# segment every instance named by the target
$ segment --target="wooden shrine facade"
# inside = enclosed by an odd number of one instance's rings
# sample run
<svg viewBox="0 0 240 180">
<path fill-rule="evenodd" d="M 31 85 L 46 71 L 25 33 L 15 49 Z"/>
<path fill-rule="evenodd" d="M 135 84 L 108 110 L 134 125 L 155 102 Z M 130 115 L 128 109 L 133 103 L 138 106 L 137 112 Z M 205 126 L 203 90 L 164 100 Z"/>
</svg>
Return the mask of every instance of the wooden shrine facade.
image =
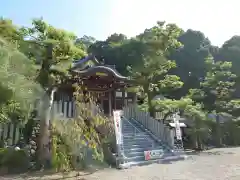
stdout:
<svg viewBox="0 0 240 180">
<path fill-rule="evenodd" d="M 74 75 L 79 77 L 82 80 L 83 84 L 86 88 L 86 93 L 90 93 L 97 101 L 98 106 L 102 109 L 105 115 L 112 115 L 113 110 L 119 110 L 123 108 L 127 104 L 136 102 L 136 97 L 135 93 L 124 92 L 126 88 L 131 86 L 131 81 L 128 80 L 128 78 L 118 73 L 114 66 L 104 65 L 100 63 L 96 60 L 94 56 L 89 56 L 75 62 L 72 67 L 71 71 Z"/>
</svg>

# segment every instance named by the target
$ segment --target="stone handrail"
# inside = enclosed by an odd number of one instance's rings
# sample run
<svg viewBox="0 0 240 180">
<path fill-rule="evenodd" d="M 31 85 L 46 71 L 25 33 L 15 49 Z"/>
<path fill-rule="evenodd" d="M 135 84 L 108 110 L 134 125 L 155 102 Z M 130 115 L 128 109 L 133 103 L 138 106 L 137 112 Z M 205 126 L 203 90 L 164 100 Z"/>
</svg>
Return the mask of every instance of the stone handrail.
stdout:
<svg viewBox="0 0 240 180">
<path fill-rule="evenodd" d="M 174 131 L 170 130 L 170 128 L 166 126 L 163 122 L 155 119 L 151 117 L 149 113 L 141 111 L 137 106 L 131 105 L 123 108 L 123 113 L 125 117 L 129 119 L 133 118 L 134 119 L 138 122 L 145 128 L 149 131 L 150 131 L 153 136 L 159 140 L 166 144 L 170 147 L 172 148 L 174 145 Z"/>
</svg>

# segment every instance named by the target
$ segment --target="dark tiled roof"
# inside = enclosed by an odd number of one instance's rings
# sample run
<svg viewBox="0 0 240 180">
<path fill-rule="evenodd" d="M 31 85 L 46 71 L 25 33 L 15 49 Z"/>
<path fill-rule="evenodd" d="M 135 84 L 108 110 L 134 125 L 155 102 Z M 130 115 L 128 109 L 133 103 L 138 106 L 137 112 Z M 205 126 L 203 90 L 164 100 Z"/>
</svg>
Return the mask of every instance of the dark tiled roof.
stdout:
<svg viewBox="0 0 240 180">
<path fill-rule="evenodd" d="M 72 66 L 71 71 L 76 72 L 80 74 L 90 74 L 99 71 L 103 71 L 107 73 L 111 73 L 116 77 L 120 79 L 127 79 L 127 77 L 123 76 L 116 70 L 115 65 L 104 65 L 99 63 L 97 59 L 92 55 L 90 55 L 78 60 L 76 60 L 74 61 Z M 86 65 L 86 61 L 87 62 L 91 60 L 95 62 L 95 65 L 93 66 Z"/>
</svg>

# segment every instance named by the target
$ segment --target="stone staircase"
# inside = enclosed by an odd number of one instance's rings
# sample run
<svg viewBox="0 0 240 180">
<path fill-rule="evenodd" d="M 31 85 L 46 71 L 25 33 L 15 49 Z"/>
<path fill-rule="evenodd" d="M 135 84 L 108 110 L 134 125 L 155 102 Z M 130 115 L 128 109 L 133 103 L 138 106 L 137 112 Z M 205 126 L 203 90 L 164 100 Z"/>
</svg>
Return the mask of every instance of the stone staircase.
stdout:
<svg viewBox="0 0 240 180">
<path fill-rule="evenodd" d="M 153 163 L 162 160 L 166 159 L 168 157 L 173 157 L 174 155 L 173 151 L 169 148 L 159 141 L 158 141 L 147 131 L 136 121 L 133 119 L 129 120 L 124 117 L 122 117 L 122 128 L 123 144 L 121 149 L 123 156 L 123 164 L 121 164 L 122 167 L 126 167 L 138 165 L 143 165 Z M 145 151 L 150 151 L 153 150 L 161 150 L 161 156 L 156 159 L 149 160 L 145 160 L 144 150 Z"/>
</svg>

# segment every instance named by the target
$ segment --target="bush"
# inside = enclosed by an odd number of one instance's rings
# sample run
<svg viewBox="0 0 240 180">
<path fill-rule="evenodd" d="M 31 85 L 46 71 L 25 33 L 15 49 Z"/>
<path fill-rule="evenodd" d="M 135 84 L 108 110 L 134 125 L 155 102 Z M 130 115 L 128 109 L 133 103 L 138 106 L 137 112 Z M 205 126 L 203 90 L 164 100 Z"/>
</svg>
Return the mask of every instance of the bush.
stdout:
<svg viewBox="0 0 240 180">
<path fill-rule="evenodd" d="M 104 157 L 104 161 L 109 165 L 113 167 L 116 165 L 116 159 L 113 154 L 111 146 L 108 145 L 110 144 L 105 143 L 102 145 Z"/>
<path fill-rule="evenodd" d="M 29 160 L 28 156 L 24 150 L 16 150 L 12 148 L 1 148 L 0 151 L 0 168 L 3 169 L 7 169 L 7 172 L 10 173 L 18 173 L 23 172 L 27 170 L 29 166 Z"/>
<path fill-rule="evenodd" d="M 53 133 L 52 142 L 52 167 L 56 172 L 61 171 L 67 171 L 73 168 L 71 162 L 71 158 L 69 148 L 65 143 L 63 139 L 60 134 L 59 134 L 55 132 Z"/>
</svg>

